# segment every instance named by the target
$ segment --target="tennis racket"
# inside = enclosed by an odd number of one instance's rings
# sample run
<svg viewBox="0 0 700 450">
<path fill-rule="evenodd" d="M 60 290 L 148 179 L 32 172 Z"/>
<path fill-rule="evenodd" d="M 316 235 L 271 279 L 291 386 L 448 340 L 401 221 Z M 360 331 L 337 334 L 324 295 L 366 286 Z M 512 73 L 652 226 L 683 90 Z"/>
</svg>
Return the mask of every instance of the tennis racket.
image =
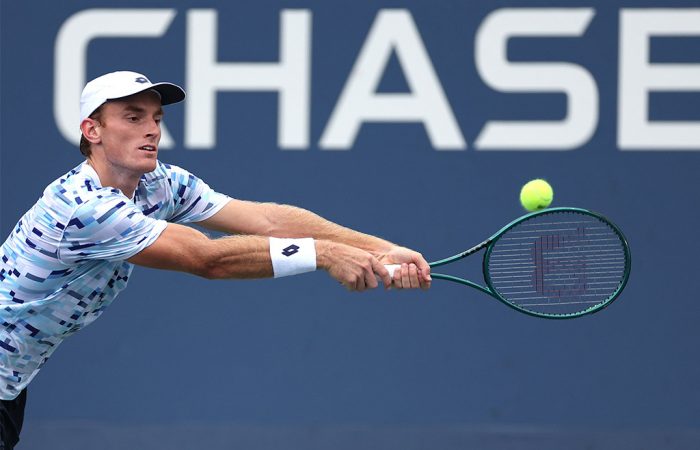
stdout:
<svg viewBox="0 0 700 450">
<path fill-rule="evenodd" d="M 442 266 L 462 259 L 484 249 L 483 264 L 484 286 L 456 276 L 431 272 L 432 278 L 450 281 L 475 288 L 519 311 L 534 316 L 553 319 L 574 318 L 599 311 L 611 304 L 621 293 L 627 282 L 630 273 L 631 259 L 629 247 L 624 236 L 619 228 L 600 214 L 577 208 L 551 208 L 525 215 L 513 221 L 481 243 L 467 250 L 447 258 L 429 263 L 431 268 Z M 401 265 L 386 265 L 391 275 Z"/>
</svg>

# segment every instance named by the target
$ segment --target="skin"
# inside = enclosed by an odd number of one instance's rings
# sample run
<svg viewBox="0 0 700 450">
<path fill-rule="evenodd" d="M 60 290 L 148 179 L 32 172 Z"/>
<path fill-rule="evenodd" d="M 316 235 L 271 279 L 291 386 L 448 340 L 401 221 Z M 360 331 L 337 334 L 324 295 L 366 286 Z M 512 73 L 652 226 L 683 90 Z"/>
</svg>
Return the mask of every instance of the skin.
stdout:
<svg viewBox="0 0 700 450">
<path fill-rule="evenodd" d="M 429 265 L 419 253 L 367 234 L 360 233 L 331 222 L 309 211 L 297 207 L 233 199 L 218 212 L 198 225 L 233 235 L 213 240 L 193 228 L 176 224 L 169 224 L 156 241 L 128 261 L 135 264 L 155 268 L 186 272 L 212 279 L 225 278 L 260 278 L 273 276 L 268 237 L 314 237 L 316 246 L 317 267 L 326 271 L 349 290 L 358 291 L 377 287 L 380 282 L 386 287 L 429 289 L 431 282 Z M 103 105 L 100 122 L 87 117 L 81 124 L 81 131 L 92 147 L 88 162 L 98 174 L 102 185 L 117 188 L 128 197 L 132 197 L 142 175 L 155 170 L 161 132 L 160 125 L 163 115 L 160 98 L 155 92 L 147 91 L 121 99 L 110 101 Z M 395 271 L 393 280 L 383 264 L 401 264 L 401 269 Z"/>
</svg>

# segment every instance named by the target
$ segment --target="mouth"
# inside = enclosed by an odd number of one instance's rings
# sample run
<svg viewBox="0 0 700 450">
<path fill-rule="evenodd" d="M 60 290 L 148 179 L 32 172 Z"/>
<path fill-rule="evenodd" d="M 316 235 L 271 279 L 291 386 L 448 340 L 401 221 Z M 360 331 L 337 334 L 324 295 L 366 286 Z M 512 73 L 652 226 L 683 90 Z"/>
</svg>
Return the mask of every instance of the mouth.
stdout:
<svg viewBox="0 0 700 450">
<path fill-rule="evenodd" d="M 139 148 L 139 149 L 144 151 L 151 152 L 155 152 L 157 151 L 157 147 L 153 145 L 144 145 L 140 147 Z"/>
</svg>

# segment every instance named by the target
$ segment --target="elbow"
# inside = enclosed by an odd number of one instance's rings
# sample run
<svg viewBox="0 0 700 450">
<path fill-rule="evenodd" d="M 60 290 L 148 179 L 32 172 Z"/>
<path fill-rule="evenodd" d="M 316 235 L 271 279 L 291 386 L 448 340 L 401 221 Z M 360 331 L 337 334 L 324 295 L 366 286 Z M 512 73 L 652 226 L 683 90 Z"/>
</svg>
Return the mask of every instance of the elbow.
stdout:
<svg viewBox="0 0 700 450">
<path fill-rule="evenodd" d="M 281 227 L 279 219 L 271 212 L 267 212 L 260 222 L 260 232 L 256 234 L 263 236 L 275 236 L 275 235 Z"/>
<path fill-rule="evenodd" d="M 210 266 L 201 266 L 201 265 L 190 272 L 197 276 L 209 280 L 213 280 L 221 278 L 217 276 L 216 271 L 214 267 Z"/>
<path fill-rule="evenodd" d="M 288 226 L 289 222 L 297 222 L 300 210 L 299 208 L 291 206 L 272 203 L 267 203 L 265 206 L 265 213 L 261 216 L 259 224 L 261 230 L 257 234 L 262 236 L 287 237 L 289 233 Z"/>
<path fill-rule="evenodd" d="M 209 280 L 214 280 L 228 278 L 227 273 L 223 270 L 222 266 L 219 261 L 214 258 L 202 258 L 193 268 L 192 273 L 202 278 Z"/>
<path fill-rule="evenodd" d="M 218 266 L 208 266 L 199 272 L 197 275 L 208 280 L 216 280 L 227 279 L 231 277 Z"/>
<path fill-rule="evenodd" d="M 208 239 L 208 241 L 197 246 L 197 249 L 190 252 L 188 264 L 188 272 L 202 278 L 210 280 L 225 278 L 216 250 L 212 245 L 212 241 Z"/>
</svg>

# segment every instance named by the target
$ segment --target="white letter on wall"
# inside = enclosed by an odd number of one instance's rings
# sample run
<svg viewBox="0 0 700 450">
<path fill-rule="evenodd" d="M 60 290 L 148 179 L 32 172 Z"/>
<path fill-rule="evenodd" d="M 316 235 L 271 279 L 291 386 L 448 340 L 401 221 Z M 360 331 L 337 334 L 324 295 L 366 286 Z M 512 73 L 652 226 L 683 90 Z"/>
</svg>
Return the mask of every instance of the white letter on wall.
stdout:
<svg viewBox="0 0 700 450">
<path fill-rule="evenodd" d="M 582 67 L 571 63 L 514 63 L 507 61 L 507 41 L 513 37 L 551 36 L 556 37 L 583 35 L 594 14 L 593 8 L 537 8 L 517 9 L 507 8 L 494 11 L 484 20 L 476 35 L 475 52 L 476 66 L 484 82 L 494 89 L 503 92 L 562 92 L 567 95 L 567 116 L 561 121 L 493 121 L 487 123 L 475 142 L 475 147 L 480 150 L 523 150 L 527 149 L 552 150 L 569 150 L 582 146 L 590 139 L 596 128 L 598 120 L 598 91 L 595 81 L 589 72 Z"/>
<path fill-rule="evenodd" d="M 186 146 L 194 148 L 207 149 L 215 147 L 216 121 L 216 94 L 220 91 L 277 91 L 279 96 L 278 145 L 284 149 L 305 149 L 309 147 L 310 87 L 310 53 L 311 13 L 306 10 L 283 10 L 281 14 L 280 37 L 280 63 L 217 63 L 217 14 L 215 10 L 189 10 L 188 17 L 187 46 L 187 73 L 188 105 L 185 118 L 185 134 Z"/>
<path fill-rule="evenodd" d="M 649 91 L 700 91 L 700 64 L 651 64 L 649 60 L 649 41 L 654 36 L 700 36 L 700 8 L 684 9 L 623 9 L 620 14 L 619 77 L 618 124 L 619 128 L 618 145 L 622 150 L 649 150 L 653 149 L 700 150 L 700 122 L 685 121 L 687 122 L 649 121 Z"/>
<path fill-rule="evenodd" d="M 405 10 L 380 10 L 371 29 L 320 141 L 320 147 L 326 149 L 348 150 L 352 146 L 363 122 L 423 122 L 433 147 L 439 150 L 460 150 L 466 148 L 466 144 L 410 13 Z M 395 50 L 411 93 L 376 93 L 377 89 L 393 49 Z"/>
</svg>

